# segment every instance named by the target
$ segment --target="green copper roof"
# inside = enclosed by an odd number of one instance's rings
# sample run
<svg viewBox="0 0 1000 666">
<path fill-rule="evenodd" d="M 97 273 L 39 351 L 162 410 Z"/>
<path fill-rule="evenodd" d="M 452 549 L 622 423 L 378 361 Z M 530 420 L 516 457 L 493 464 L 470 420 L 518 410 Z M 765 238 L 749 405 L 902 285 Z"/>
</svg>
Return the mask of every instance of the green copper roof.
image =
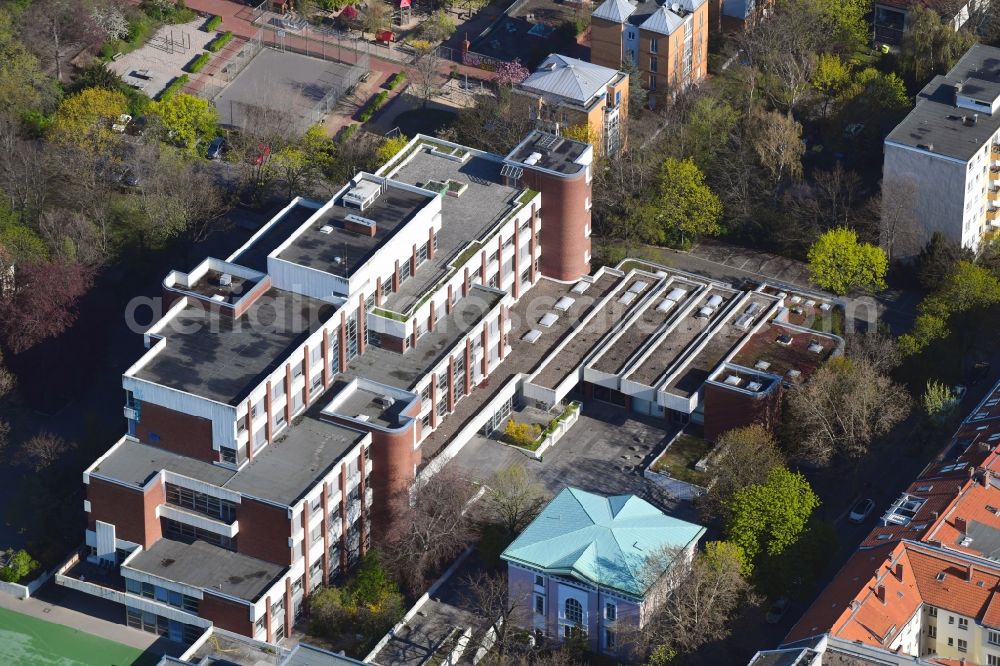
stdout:
<svg viewBox="0 0 1000 666">
<path fill-rule="evenodd" d="M 646 501 L 631 495 L 606 497 L 573 488 L 566 488 L 557 495 L 501 555 L 504 560 L 554 573 L 575 577 L 599 586 L 612 588 L 634 597 L 642 597 L 653 581 L 644 570 L 647 558 L 667 548 L 683 548 L 700 538 L 705 531 L 704 527 L 667 516 Z"/>
</svg>

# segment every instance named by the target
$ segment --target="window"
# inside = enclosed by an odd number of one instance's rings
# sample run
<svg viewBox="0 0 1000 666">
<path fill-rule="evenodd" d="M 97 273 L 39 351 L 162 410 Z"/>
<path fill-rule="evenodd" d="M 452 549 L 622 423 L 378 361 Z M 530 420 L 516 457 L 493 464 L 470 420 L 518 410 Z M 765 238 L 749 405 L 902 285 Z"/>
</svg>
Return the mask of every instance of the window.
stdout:
<svg viewBox="0 0 1000 666">
<path fill-rule="evenodd" d="M 164 518 L 163 523 L 165 536 L 170 538 L 188 543 L 192 543 L 197 540 L 201 540 L 229 550 L 235 550 L 235 544 L 232 538 L 169 519 Z"/>
<path fill-rule="evenodd" d="M 310 535 L 310 544 L 315 544 L 322 540 L 322 523 L 313 528 Z"/>
<path fill-rule="evenodd" d="M 610 650 L 614 650 L 616 646 L 615 639 L 615 631 L 606 628 L 605 633 L 605 643 L 606 649 Z"/>
<path fill-rule="evenodd" d="M 966 618 L 959 618 L 958 621 L 958 628 L 961 630 L 968 630 L 968 619 Z"/>
<path fill-rule="evenodd" d="M 534 580 L 534 585 L 536 586 L 543 587 L 544 585 L 544 578 L 540 575 L 535 575 Z"/>
<path fill-rule="evenodd" d="M 992 645 L 1000 645 L 1000 632 L 991 630 L 988 633 L 988 643 Z"/>
<path fill-rule="evenodd" d="M 967 641 L 963 639 L 958 639 L 957 644 L 958 642 L 957 648 L 958 652 L 964 653 L 967 652 Z"/>
<path fill-rule="evenodd" d="M 540 595 L 535 595 L 535 606 L 534 604 L 535 613 L 540 614 L 544 614 L 544 597 Z"/>
<path fill-rule="evenodd" d="M 987 666 L 1000 666 L 1000 656 L 996 655 L 988 654 L 987 657 Z"/>
<path fill-rule="evenodd" d="M 654 55 L 650 57 L 649 72 L 653 73 L 657 72 L 657 59 Z M 655 77 L 651 77 L 651 85 L 654 78 Z"/>
<path fill-rule="evenodd" d="M 572 598 L 568 598 L 565 602 L 565 617 L 567 621 L 575 625 L 583 625 L 583 610 L 580 602 Z"/>
<path fill-rule="evenodd" d="M 937 617 L 938 613 L 938 611 L 937 607 L 931 606 L 929 606 L 927 610 L 928 610 L 928 616 L 931 617 Z"/>
<path fill-rule="evenodd" d="M 950 625 L 954 625 L 955 623 L 955 617 L 950 615 L 949 614 L 948 623 Z"/>
<path fill-rule="evenodd" d="M 951 636 L 947 639 L 947 643 L 949 647 L 953 647 L 954 645 L 954 640 Z"/>
<path fill-rule="evenodd" d="M 930 638 L 936 638 L 936 626 L 932 625 L 931 625 L 927 627 L 927 636 Z"/>
<path fill-rule="evenodd" d="M 272 389 L 272 396 L 275 401 L 285 395 L 285 385 L 283 380 L 278 380 Z"/>
<path fill-rule="evenodd" d="M 228 523 L 233 522 L 236 518 L 236 505 L 227 501 L 169 483 L 166 483 L 166 500 L 168 504 L 192 510 Z"/>
<path fill-rule="evenodd" d="M 654 54 L 658 53 L 658 39 L 654 38 L 650 39 L 649 50 L 650 53 Z"/>
<path fill-rule="evenodd" d="M 225 447 L 220 447 L 220 455 L 222 462 L 229 464 L 237 464 L 237 450 Z"/>
<path fill-rule="evenodd" d="M 615 621 L 617 617 L 617 608 L 616 604 L 612 603 L 607 603 L 605 607 L 605 619 L 611 622 Z"/>
</svg>

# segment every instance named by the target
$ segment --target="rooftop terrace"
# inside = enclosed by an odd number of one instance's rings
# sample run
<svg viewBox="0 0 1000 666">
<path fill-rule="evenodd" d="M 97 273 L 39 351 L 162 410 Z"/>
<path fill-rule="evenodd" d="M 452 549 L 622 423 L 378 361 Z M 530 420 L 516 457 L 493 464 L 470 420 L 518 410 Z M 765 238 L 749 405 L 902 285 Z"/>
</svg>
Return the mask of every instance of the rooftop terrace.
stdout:
<svg viewBox="0 0 1000 666">
<path fill-rule="evenodd" d="M 316 481 L 365 437 L 365 433 L 317 419 L 322 403 L 318 403 L 278 435 L 275 442 L 264 449 L 238 471 L 130 440 L 126 440 L 92 470 L 92 474 L 141 488 L 153 475 L 165 470 L 245 495 L 291 506 L 314 485 Z"/>
<path fill-rule="evenodd" d="M 366 347 L 365 353 L 350 362 L 347 375 L 366 379 L 405 390 L 411 390 L 454 346 L 463 337 L 474 327 L 482 322 L 486 314 L 495 308 L 504 297 L 504 293 L 474 284 L 468 296 L 457 301 L 450 315 L 438 319 L 434 331 L 427 331 L 418 339 L 416 344 L 402 354 L 372 345 Z"/>
<path fill-rule="evenodd" d="M 326 211 L 279 253 L 280 259 L 346 278 L 372 257 L 379 248 L 409 222 L 422 209 L 434 199 L 433 195 L 415 192 L 389 183 L 365 209 L 345 204 L 345 198 L 350 198 L 356 187 L 380 189 L 382 178 L 364 175 L 353 185 L 348 187 Z M 349 215 L 374 222 L 375 234 L 371 235 L 350 230 Z"/>
<path fill-rule="evenodd" d="M 290 292 L 272 288 L 260 296 L 240 318 L 236 319 L 210 311 L 197 301 L 192 302 L 163 326 L 158 335 L 165 337 L 165 345 L 133 374 L 136 378 L 231 405 L 239 404 L 268 375 L 285 362 L 288 352 L 299 345 L 333 315 L 335 307 L 328 303 Z"/>
<path fill-rule="evenodd" d="M 218 591 L 224 594 L 252 602 L 256 601 L 278 578 L 284 571 L 284 567 L 200 541 L 189 544 L 164 538 L 156 542 L 148 549 L 138 554 L 129 562 L 128 567 L 154 576 L 198 588 Z"/>
<path fill-rule="evenodd" d="M 413 277 L 401 284 L 399 289 L 383 301 L 382 308 L 399 313 L 406 313 L 431 289 L 451 272 L 449 266 L 473 240 L 485 240 L 486 233 L 521 205 L 520 196 L 523 190 L 504 185 L 500 173 L 501 163 L 473 154 L 464 164 L 430 152 L 429 146 L 415 152 L 408 162 L 394 174 L 392 179 L 422 188 L 430 181 L 445 182 L 449 180 L 466 185 L 467 189 L 459 196 L 442 196 L 442 227 L 437 236 L 437 247 L 434 257 L 420 266 Z"/>
<path fill-rule="evenodd" d="M 524 140 L 506 157 L 507 161 L 529 166 L 539 167 L 567 175 L 575 174 L 585 169 L 585 165 L 577 163 L 591 145 L 556 135 L 535 130 Z"/>
</svg>

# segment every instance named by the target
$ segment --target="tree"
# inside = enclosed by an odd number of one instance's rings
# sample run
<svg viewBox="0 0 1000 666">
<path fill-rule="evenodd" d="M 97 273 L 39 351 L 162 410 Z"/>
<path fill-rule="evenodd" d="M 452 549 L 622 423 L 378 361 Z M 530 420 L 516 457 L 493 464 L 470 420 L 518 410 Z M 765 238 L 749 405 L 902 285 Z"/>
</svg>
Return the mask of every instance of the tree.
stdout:
<svg viewBox="0 0 1000 666">
<path fill-rule="evenodd" d="M 541 483 L 523 465 L 514 464 L 495 473 L 485 485 L 485 493 L 482 499 L 482 516 L 484 520 L 502 527 L 511 540 L 524 529 L 538 514 L 549 498 L 549 494 Z"/>
<path fill-rule="evenodd" d="M 567 138 L 584 143 L 592 144 L 596 144 L 599 139 L 596 132 L 592 129 L 590 125 L 586 123 L 582 123 L 577 125 L 568 126 L 560 130 L 562 135 Z"/>
<path fill-rule="evenodd" d="M 917 354 L 934 341 L 947 337 L 952 320 L 961 317 L 964 325 L 955 327 L 960 333 L 964 341 L 963 347 L 967 348 L 979 332 L 981 325 L 987 321 L 983 316 L 988 309 L 1000 302 L 1000 279 L 987 269 L 965 260 L 960 259 L 937 289 L 920 303 L 913 330 L 899 337 L 899 344 L 904 355 Z"/>
<path fill-rule="evenodd" d="M 903 33 L 898 59 L 899 69 L 920 87 L 935 74 L 943 74 L 950 70 L 961 56 L 975 43 L 975 36 L 962 30 L 956 30 L 950 20 L 945 20 L 933 9 L 920 6 L 907 13 L 907 30 Z"/>
<path fill-rule="evenodd" d="M 429 101 L 440 89 L 442 82 L 442 76 L 439 71 L 442 62 L 435 49 L 418 52 L 414 61 L 412 72 L 414 85 L 422 104 L 422 108 L 426 108 Z"/>
<path fill-rule="evenodd" d="M 163 100 L 151 102 L 149 112 L 158 117 L 171 142 L 192 152 L 200 142 L 216 135 L 218 124 L 218 115 L 216 109 L 206 100 L 184 93 L 179 93 L 170 96 Z"/>
<path fill-rule="evenodd" d="M 286 189 L 285 196 L 290 199 L 297 194 L 304 194 L 314 179 L 319 175 L 303 149 L 297 146 L 287 146 L 273 155 L 272 165 L 281 180 L 285 181 Z"/>
<path fill-rule="evenodd" d="M 691 159 L 682 160 L 667 158 L 662 165 L 656 185 L 649 200 L 641 206 L 638 214 L 643 223 L 644 235 L 647 241 L 657 244 L 671 243 L 685 248 L 700 235 L 714 235 L 720 232 L 719 222 L 722 212 L 722 206 L 718 198 L 705 183 L 704 176 Z"/>
<path fill-rule="evenodd" d="M 100 29 L 96 26 L 84 0 L 46 0 L 42 2 L 32 2 L 23 17 L 23 26 L 29 38 L 26 43 L 54 62 L 56 80 L 62 83 L 63 62 L 68 48 L 76 41 L 88 41 L 95 38 Z"/>
<path fill-rule="evenodd" d="M 473 531 L 467 505 L 472 495 L 471 486 L 446 468 L 410 491 L 402 491 L 390 500 L 393 522 L 385 537 L 384 552 L 387 565 L 401 583 L 410 593 L 417 594 L 423 590 L 427 578 L 439 567 L 459 554 L 473 539 Z"/>
<path fill-rule="evenodd" d="M 127 111 L 128 101 L 120 91 L 103 88 L 88 88 L 65 99 L 58 108 L 49 127 L 49 134 L 55 141 L 85 148 L 100 153 L 108 152 L 110 144 L 116 140 L 117 136 L 112 130 L 112 124 L 119 116 Z"/>
<path fill-rule="evenodd" d="M 934 379 L 928 379 L 925 390 L 921 398 L 921 402 L 925 413 L 932 422 L 939 423 L 944 421 L 957 405 L 951 390 L 947 385 Z"/>
<path fill-rule="evenodd" d="M 24 263 L 16 268 L 14 292 L 0 298 L 0 342 L 14 354 L 21 353 L 42 341 L 60 334 L 76 321 L 77 313 L 77 301 L 89 288 L 92 278 L 92 271 L 79 263 L 57 262 Z"/>
<path fill-rule="evenodd" d="M 499 86 L 509 88 L 520 83 L 530 75 L 530 71 L 522 64 L 517 57 L 512 61 L 507 61 L 501 62 L 496 65 L 496 75 L 494 80 Z"/>
<path fill-rule="evenodd" d="M 383 0 L 370 0 L 358 17 L 358 26 L 362 33 L 371 33 L 375 35 L 379 32 L 387 29 L 391 19 L 391 7 Z"/>
<path fill-rule="evenodd" d="M 310 632 L 336 640 L 344 633 L 362 634 L 370 643 L 385 634 L 403 614 L 403 598 L 396 583 L 386 573 L 376 552 L 370 551 L 360 561 L 357 569 L 345 586 L 320 588 L 309 599 L 310 620 Z"/>
<path fill-rule="evenodd" d="M 42 432 L 32 437 L 23 444 L 20 455 L 20 462 L 28 466 L 35 472 L 40 472 L 56 463 L 64 456 L 76 448 L 76 443 L 68 442 L 59 436 L 49 432 Z"/>
<path fill-rule="evenodd" d="M 900 365 L 902 358 L 899 348 L 894 337 L 879 328 L 875 328 L 867 331 L 850 331 L 845 336 L 845 353 L 848 358 L 857 363 L 863 364 L 881 373 L 888 374 Z"/>
<path fill-rule="evenodd" d="M 812 78 L 812 85 L 824 98 L 824 115 L 828 114 L 831 103 L 840 97 L 849 84 L 851 75 L 849 66 L 845 64 L 837 54 L 820 54 Z"/>
<path fill-rule="evenodd" d="M 384 164 L 388 162 L 397 154 L 405 148 L 409 142 L 409 138 L 402 134 L 398 134 L 397 136 L 385 139 L 378 148 L 377 155 L 379 162 Z"/>
<path fill-rule="evenodd" d="M 90 9 L 90 18 L 96 26 L 108 40 L 123 40 L 130 34 L 130 25 L 121 7 L 114 3 L 98 4 Z"/>
<path fill-rule="evenodd" d="M 494 664 L 506 664 L 508 656 L 522 632 L 521 627 L 530 626 L 533 592 L 530 585 L 511 591 L 507 577 L 503 572 L 489 573 L 479 570 L 463 579 L 463 587 L 469 602 L 487 620 L 487 631 L 482 633 L 480 647 L 489 649 Z M 492 645 L 485 644 L 490 631 L 492 631 Z"/>
<path fill-rule="evenodd" d="M 446 40 L 452 36 L 456 29 L 456 23 L 443 8 L 435 11 L 420 24 L 419 33 L 423 39 L 433 42 L 441 42 Z"/>
<path fill-rule="evenodd" d="M 955 268 L 959 261 L 972 261 L 975 257 L 971 250 L 963 247 L 936 231 L 928 242 L 921 250 L 916 259 L 914 267 L 918 283 L 924 288 L 930 290 L 937 288 L 944 283 Z"/>
<path fill-rule="evenodd" d="M 792 472 L 782 465 L 770 470 L 764 483 L 751 485 L 737 490 L 727 504 L 730 516 L 725 529 L 728 540 L 740 547 L 747 563 L 756 562 L 761 555 L 776 556 L 797 541 L 812 513 L 819 504 L 819 499 L 802 473 Z"/>
<path fill-rule="evenodd" d="M 858 100 L 863 106 L 871 111 L 885 111 L 896 112 L 909 108 L 911 101 L 907 93 L 904 81 L 893 72 L 884 73 L 873 67 L 868 67 L 853 75 L 851 85 L 844 93 L 849 97 Z"/>
<path fill-rule="evenodd" d="M 788 393 L 783 418 L 786 425 L 787 439 L 795 457 L 810 464 L 825 465 L 837 456 L 857 462 L 867 454 L 870 446 L 875 439 L 887 433 L 910 412 L 911 402 L 905 388 L 893 381 L 888 375 L 860 359 L 834 357 L 812 375 L 805 384 Z"/>
<path fill-rule="evenodd" d="M 57 99 L 58 92 L 55 85 L 42 74 L 38 60 L 25 46 L 14 27 L 10 12 L 5 9 L 0 9 L 0 52 L 3 56 L 0 60 L 0 109 L 14 116 L 27 112 L 38 112 L 49 113 L 52 109 L 52 101 Z"/>
<path fill-rule="evenodd" d="M 651 655 L 648 664 L 664 664 L 672 662 L 673 656 L 690 653 L 706 643 L 725 639 L 731 631 L 733 618 L 740 607 L 755 600 L 751 588 L 743 573 L 744 558 L 738 546 L 728 543 L 709 542 L 705 554 L 697 554 L 689 567 L 679 563 L 666 571 L 664 589 L 668 590 L 636 643 Z M 676 558 L 676 553 L 654 555 L 651 559 Z"/>
<path fill-rule="evenodd" d="M 922 233 L 915 219 L 915 208 L 917 201 L 918 189 L 913 178 L 891 178 L 882 182 L 879 200 L 873 204 L 880 213 L 880 244 L 886 250 L 888 259 L 891 263 L 898 256 L 910 256 L 915 250 Z"/>
<path fill-rule="evenodd" d="M 19 550 L 9 557 L 10 558 L 6 565 L 0 569 L 0 580 L 8 582 L 16 583 L 28 576 L 40 566 L 38 562 L 25 550 Z"/>
<path fill-rule="evenodd" d="M 888 260 L 882 248 L 866 243 L 859 243 L 856 232 L 843 226 L 824 233 L 808 251 L 808 262 L 811 280 L 822 288 L 830 290 L 839 295 L 843 295 L 852 290 L 872 291 L 886 289 L 885 277 L 888 267 Z"/>
<path fill-rule="evenodd" d="M 513 419 L 509 419 L 505 427 L 504 437 L 509 443 L 524 448 L 532 447 L 542 430 L 540 424 L 525 422 L 518 422 Z"/>
<path fill-rule="evenodd" d="M 761 163 L 771 174 L 775 184 L 779 183 L 785 178 L 798 179 L 802 172 L 801 159 L 805 149 L 802 140 L 802 126 L 789 115 L 773 111 L 758 111 L 754 115 L 751 126 L 751 143 Z"/>
<path fill-rule="evenodd" d="M 707 521 L 728 516 L 728 502 L 738 490 L 750 485 L 764 483 L 771 470 L 785 462 L 772 433 L 761 425 L 755 424 L 726 431 L 718 439 L 714 450 L 718 453 L 710 460 L 711 472 L 716 476 L 707 493 L 696 500 L 700 515 Z"/>
</svg>

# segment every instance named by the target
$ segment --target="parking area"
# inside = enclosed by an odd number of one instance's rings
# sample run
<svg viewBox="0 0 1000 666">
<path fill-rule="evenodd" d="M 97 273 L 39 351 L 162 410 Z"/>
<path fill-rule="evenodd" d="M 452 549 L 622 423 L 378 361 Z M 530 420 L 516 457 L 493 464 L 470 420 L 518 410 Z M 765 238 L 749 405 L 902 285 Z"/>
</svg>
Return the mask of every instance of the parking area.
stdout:
<svg viewBox="0 0 1000 666">
<path fill-rule="evenodd" d="M 159 29 L 142 47 L 124 55 L 108 64 L 109 68 L 120 76 L 128 84 L 154 98 L 175 78 L 185 73 L 183 68 L 197 56 L 205 51 L 205 45 L 215 37 L 216 33 L 200 30 L 206 19 L 200 18 L 193 22 L 177 25 L 166 25 Z"/>
<path fill-rule="evenodd" d="M 542 460 L 537 460 L 529 453 L 484 436 L 476 435 L 449 464 L 458 474 L 484 484 L 495 473 L 513 464 L 521 464 L 533 472 L 552 494 L 568 486 L 607 495 L 634 494 L 681 518 L 693 520 L 696 515 L 689 504 L 682 503 L 669 496 L 659 487 L 642 476 L 642 467 L 670 441 L 676 428 L 660 420 L 642 417 L 614 406 L 591 400 L 585 403 L 579 420 L 553 447 L 545 451 Z"/>
</svg>

